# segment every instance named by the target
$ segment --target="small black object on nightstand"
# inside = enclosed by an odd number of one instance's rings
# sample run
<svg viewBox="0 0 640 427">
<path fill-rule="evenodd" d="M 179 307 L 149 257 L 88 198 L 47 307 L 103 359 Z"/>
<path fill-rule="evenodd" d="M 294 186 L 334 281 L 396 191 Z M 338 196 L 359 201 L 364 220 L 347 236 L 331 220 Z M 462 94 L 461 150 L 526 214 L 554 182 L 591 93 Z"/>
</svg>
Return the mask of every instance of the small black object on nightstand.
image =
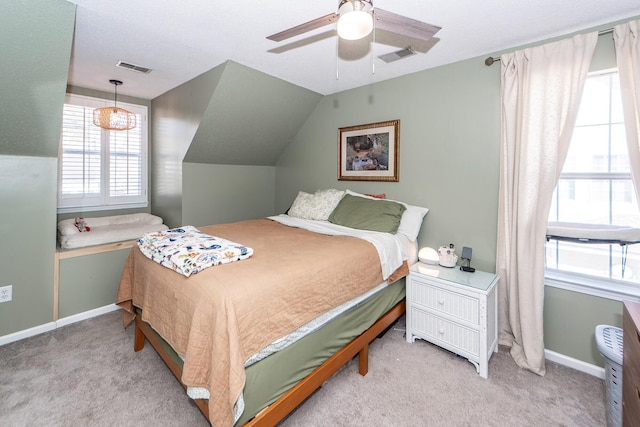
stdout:
<svg viewBox="0 0 640 427">
<path fill-rule="evenodd" d="M 472 249 L 468 247 L 463 247 L 461 256 L 463 263 L 464 264 L 460 266 L 460 270 L 467 272 L 475 272 L 475 268 L 471 267 L 470 264 L 471 259 L 472 255 Z M 466 260 L 466 264 L 465 266 L 465 262 Z"/>
</svg>

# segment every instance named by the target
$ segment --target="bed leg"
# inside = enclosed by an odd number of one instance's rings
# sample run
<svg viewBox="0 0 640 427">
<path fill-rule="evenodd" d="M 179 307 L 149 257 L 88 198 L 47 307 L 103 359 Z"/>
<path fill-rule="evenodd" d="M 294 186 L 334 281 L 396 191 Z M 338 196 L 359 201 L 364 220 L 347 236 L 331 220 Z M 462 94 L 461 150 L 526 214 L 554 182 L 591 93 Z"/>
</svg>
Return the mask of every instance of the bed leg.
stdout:
<svg viewBox="0 0 640 427">
<path fill-rule="evenodd" d="M 369 345 L 365 343 L 365 346 L 360 350 L 359 355 L 359 371 L 360 375 L 365 376 L 368 372 L 368 355 Z"/>
<path fill-rule="evenodd" d="M 135 328 L 134 347 L 134 351 L 137 352 L 143 349 L 145 341 L 145 336 L 141 329 L 139 328 L 138 323 L 138 318 L 136 318 Z"/>
</svg>

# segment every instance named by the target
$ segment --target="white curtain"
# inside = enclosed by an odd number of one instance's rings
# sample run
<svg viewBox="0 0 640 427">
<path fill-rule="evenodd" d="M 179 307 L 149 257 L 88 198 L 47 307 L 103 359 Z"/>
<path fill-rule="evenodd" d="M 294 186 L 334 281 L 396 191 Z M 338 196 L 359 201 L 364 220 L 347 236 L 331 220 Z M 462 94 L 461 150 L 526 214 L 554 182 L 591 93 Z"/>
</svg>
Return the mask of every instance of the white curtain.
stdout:
<svg viewBox="0 0 640 427">
<path fill-rule="evenodd" d="M 617 64 L 619 74 L 627 142 L 629 153 L 632 175 L 637 199 L 640 206 L 640 132 L 640 21 L 631 21 L 614 27 L 614 38 L 616 49 Z"/>
<path fill-rule="evenodd" d="M 499 284 L 499 343 L 511 347 L 511 355 L 519 366 L 541 375 L 545 373 L 543 325 L 544 271 L 544 249 L 547 221 L 553 192 L 565 160 L 577 115 L 584 85 L 597 39 L 597 32 L 587 34 L 507 54 L 501 56 L 502 78 L 501 86 L 502 118 L 499 202 L 496 269 L 501 278 Z"/>
</svg>

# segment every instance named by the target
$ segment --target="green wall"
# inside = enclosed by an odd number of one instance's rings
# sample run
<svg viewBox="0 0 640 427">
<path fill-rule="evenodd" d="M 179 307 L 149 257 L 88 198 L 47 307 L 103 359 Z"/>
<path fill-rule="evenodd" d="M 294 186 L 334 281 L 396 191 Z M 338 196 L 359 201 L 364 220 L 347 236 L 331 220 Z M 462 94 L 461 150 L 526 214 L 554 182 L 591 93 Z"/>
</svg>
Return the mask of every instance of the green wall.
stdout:
<svg viewBox="0 0 640 427">
<path fill-rule="evenodd" d="M 188 163 L 184 162 L 183 167 L 183 225 L 203 226 L 214 224 L 226 223 L 269 216 L 274 214 L 275 185 L 275 166 L 247 166 Z"/>
<path fill-rule="evenodd" d="M 279 160 L 276 176 L 276 210 L 283 211 L 288 208 L 299 190 L 312 192 L 324 188 L 338 188 L 370 193 L 386 193 L 389 198 L 429 208 L 419 239 L 421 246 L 437 247 L 449 243 L 473 248 L 473 265 L 478 268 L 493 271 L 495 266 L 500 124 L 499 103 L 500 67 L 486 67 L 481 59 L 473 59 L 325 97 Z M 400 182 L 337 181 L 338 127 L 400 119 L 399 166 Z"/>
<path fill-rule="evenodd" d="M 0 286 L 12 285 L 12 301 L 0 304 L 0 336 L 44 324 L 53 320 L 53 294 L 54 260 L 56 241 L 56 193 L 57 159 L 50 157 L 20 156 L 0 156 L 0 231 L 2 250 L 0 261 Z"/>
<path fill-rule="evenodd" d="M 111 101 L 113 101 L 114 97 L 114 92 L 107 92 L 91 89 L 68 85 L 66 92 L 72 94 L 85 96 L 104 99 Z M 146 106 L 150 111 L 151 105 L 151 100 L 144 99 L 125 95 L 118 94 L 117 101 L 127 103 L 141 105 Z"/>
<path fill-rule="evenodd" d="M 436 247 L 452 242 L 459 248 L 466 245 L 473 248 L 473 265 L 479 269 L 494 272 L 495 267 L 500 128 L 500 63 L 487 67 L 483 56 L 325 97 L 281 157 L 276 172 L 276 211 L 283 211 L 290 205 L 299 190 L 311 192 L 324 188 L 349 188 L 359 192 L 386 193 L 387 197 L 430 208 L 419 237 L 420 246 Z M 603 361 L 597 350 L 594 329 L 597 324 L 620 325 L 621 304 L 617 301 L 554 288 L 546 287 L 544 315 L 545 349 L 588 363 L 603 366 Z M 400 181 L 396 183 L 337 181 L 338 127 L 400 119 Z M 594 56 L 592 70 L 615 67 L 615 57 L 612 35 L 601 36 Z"/>
<path fill-rule="evenodd" d="M 0 154 L 57 157 L 62 109 L 67 79 L 75 17 L 75 5 L 62 0 L 36 0 L 30 1 L 4 0 L 0 17 L 0 75 L 4 77 L 1 84 L 0 123 Z"/>
<path fill-rule="evenodd" d="M 215 164 L 248 165 L 275 165 L 284 149 L 294 137 L 301 125 L 309 116 L 322 96 L 319 94 L 229 60 L 224 66 L 224 71 L 217 85 L 195 135 L 184 158 L 184 162 Z"/>
<path fill-rule="evenodd" d="M 60 260 L 59 279 L 59 318 L 63 318 L 106 306 L 114 304 L 123 268 L 131 248 L 127 248 L 96 254 L 82 256 Z"/>
<path fill-rule="evenodd" d="M 544 325 L 545 347 L 557 353 L 599 366 L 604 366 L 604 360 L 598 351 L 595 339 L 595 326 L 602 324 L 622 327 L 622 302 L 588 295 L 552 287 L 546 285 L 544 301 Z"/>
<path fill-rule="evenodd" d="M 275 194 L 274 167 L 281 153 L 321 98 L 319 94 L 233 62 L 229 61 L 152 100 L 152 212 L 164 218 L 165 222 L 172 227 L 208 220 L 225 221 L 261 213 L 273 214 L 273 199 L 268 197 Z M 198 179 L 197 175 L 189 175 L 189 182 L 184 181 L 188 175 L 187 165 L 210 179 Z M 207 165 L 198 168 L 195 164 Z"/>
<path fill-rule="evenodd" d="M 30 1 L 4 0 L 0 17 L 0 74 L 4 77 L 0 87 L 0 198 L 0 233 L 2 249 L 0 260 L 0 286 L 13 285 L 13 300 L 0 305 L 0 336 L 44 324 L 53 321 L 53 278 L 56 235 L 57 153 L 74 26 L 75 5 L 63 0 L 36 0 Z"/>
<path fill-rule="evenodd" d="M 220 78 L 224 70 L 223 64 L 179 86 L 152 100 L 151 106 L 152 136 L 151 153 L 151 178 L 150 185 L 152 213 L 163 217 L 165 223 L 172 227 L 183 225 L 182 216 L 182 161 L 196 132 Z"/>
</svg>

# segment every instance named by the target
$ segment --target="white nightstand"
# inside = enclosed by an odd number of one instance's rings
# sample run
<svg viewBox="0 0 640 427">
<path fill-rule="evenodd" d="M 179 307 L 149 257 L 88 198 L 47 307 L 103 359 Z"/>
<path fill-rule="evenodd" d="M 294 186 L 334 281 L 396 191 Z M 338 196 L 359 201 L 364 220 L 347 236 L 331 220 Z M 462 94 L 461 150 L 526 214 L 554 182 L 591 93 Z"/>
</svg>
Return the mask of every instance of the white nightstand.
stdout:
<svg viewBox="0 0 640 427">
<path fill-rule="evenodd" d="M 416 263 L 411 267 L 407 282 L 406 300 L 407 304 L 406 327 L 406 340 L 411 343 L 417 338 L 426 340 L 466 358 L 475 365 L 478 373 L 484 378 L 488 378 L 488 363 L 492 353 L 498 351 L 497 316 L 497 283 L 500 276 L 476 270 L 474 273 L 463 272 L 457 267 L 449 268 L 421 263 Z"/>
</svg>

